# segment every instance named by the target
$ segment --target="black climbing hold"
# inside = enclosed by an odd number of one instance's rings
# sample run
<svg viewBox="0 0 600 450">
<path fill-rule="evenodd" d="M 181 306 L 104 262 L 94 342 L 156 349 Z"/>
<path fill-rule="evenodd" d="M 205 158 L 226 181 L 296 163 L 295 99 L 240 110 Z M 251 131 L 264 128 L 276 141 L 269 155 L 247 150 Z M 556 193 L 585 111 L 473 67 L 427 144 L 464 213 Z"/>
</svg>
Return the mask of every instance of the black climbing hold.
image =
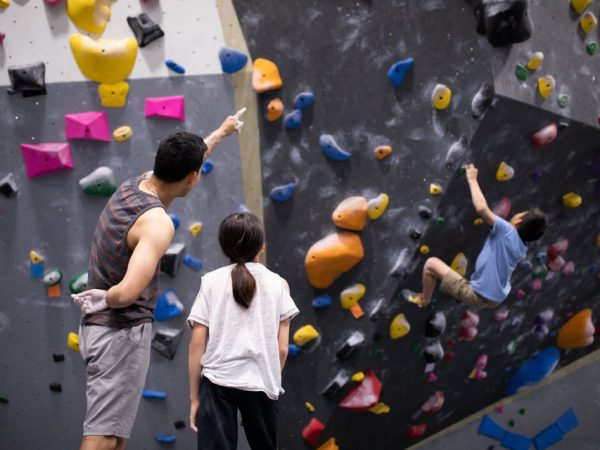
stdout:
<svg viewBox="0 0 600 450">
<path fill-rule="evenodd" d="M 322 391 L 321 394 L 326 398 L 332 401 L 336 399 L 348 385 L 350 380 L 350 376 L 344 371 L 340 371 L 328 384 Z"/>
<path fill-rule="evenodd" d="M 155 40 L 164 36 L 164 33 L 160 26 L 151 19 L 147 13 L 142 13 L 137 16 L 131 16 L 127 17 L 127 21 L 137 40 L 139 47 L 144 47 Z"/>
<path fill-rule="evenodd" d="M 492 104 L 495 93 L 494 86 L 490 83 L 485 82 L 480 88 L 473 98 L 471 106 L 472 110 L 472 114 L 475 119 L 479 119 Z"/>
<path fill-rule="evenodd" d="M 384 334 L 380 331 L 375 331 L 373 334 L 373 339 L 374 341 L 378 341 L 382 339 L 384 336 Z"/>
<path fill-rule="evenodd" d="M 172 243 L 169 247 L 164 255 L 160 261 L 160 271 L 175 278 L 182 261 L 184 256 L 185 244 L 181 243 Z"/>
<path fill-rule="evenodd" d="M 0 190 L 6 197 L 10 197 L 19 191 L 17 187 L 15 178 L 13 174 L 14 173 L 10 173 L 0 180 Z"/>
<path fill-rule="evenodd" d="M 466 155 L 468 148 L 468 138 L 466 134 L 462 134 L 457 141 L 454 142 L 450 147 L 447 153 L 445 161 L 445 167 L 450 170 L 455 170 L 462 166 L 461 162 L 462 163 Z"/>
<path fill-rule="evenodd" d="M 62 392 L 62 385 L 59 383 L 50 383 L 49 387 L 51 391 L 56 392 Z"/>
<path fill-rule="evenodd" d="M 409 236 L 413 239 L 420 239 L 421 235 L 422 237 L 422 233 L 421 231 L 416 229 L 417 228 L 410 228 L 409 231 Z"/>
<path fill-rule="evenodd" d="M 477 31 L 481 34 L 486 34 L 490 43 L 496 47 L 500 47 L 522 42 L 526 41 L 531 37 L 533 25 L 532 21 L 529 15 L 529 0 L 480 0 L 476 2 L 475 13 L 477 17 Z"/>
<path fill-rule="evenodd" d="M 558 122 L 558 129 L 561 130 L 568 128 L 570 125 L 570 123 L 569 122 L 565 120 L 562 120 Z"/>
<path fill-rule="evenodd" d="M 436 362 L 444 358 L 444 352 L 441 342 L 437 341 L 432 344 L 425 347 L 423 354 L 427 362 Z"/>
<path fill-rule="evenodd" d="M 354 331 L 346 340 L 339 349 L 336 354 L 337 358 L 342 360 L 347 358 L 357 348 L 364 342 L 364 335 L 358 331 Z"/>
<path fill-rule="evenodd" d="M 369 313 L 369 319 L 374 322 L 379 320 L 381 317 L 381 311 L 383 306 L 385 302 L 385 298 L 379 298 L 375 303 L 373 307 Z"/>
<path fill-rule="evenodd" d="M 179 420 L 175 422 L 174 425 L 176 429 L 182 429 L 186 427 L 186 425 L 185 421 L 181 420 Z"/>
<path fill-rule="evenodd" d="M 11 66 L 8 69 L 11 86 L 8 90 L 9 94 L 14 94 L 20 91 L 24 97 L 40 95 L 46 95 L 45 80 L 45 64 L 42 62 L 23 65 Z"/>
<path fill-rule="evenodd" d="M 446 325 L 446 319 L 445 315 L 441 312 L 436 312 L 431 315 L 426 324 L 425 331 L 425 337 L 436 337 L 440 335 L 445 331 Z"/>
<path fill-rule="evenodd" d="M 411 259 L 409 250 L 405 247 L 400 253 L 391 271 L 390 272 L 390 276 L 397 278 L 406 278 L 410 273 Z"/>
<path fill-rule="evenodd" d="M 53 353 L 53 358 L 54 362 L 63 362 L 65 358 L 64 355 L 65 354 L 59 354 Z"/>
<path fill-rule="evenodd" d="M 173 359 L 177 351 L 178 346 L 183 334 L 183 331 L 179 329 L 164 327 L 157 327 L 153 339 L 152 337 L 151 347 L 158 352 L 169 359 Z"/>
<path fill-rule="evenodd" d="M 419 205 L 418 208 L 418 213 L 422 218 L 426 219 L 430 219 L 432 216 L 432 210 L 428 207 L 424 205 Z"/>
</svg>

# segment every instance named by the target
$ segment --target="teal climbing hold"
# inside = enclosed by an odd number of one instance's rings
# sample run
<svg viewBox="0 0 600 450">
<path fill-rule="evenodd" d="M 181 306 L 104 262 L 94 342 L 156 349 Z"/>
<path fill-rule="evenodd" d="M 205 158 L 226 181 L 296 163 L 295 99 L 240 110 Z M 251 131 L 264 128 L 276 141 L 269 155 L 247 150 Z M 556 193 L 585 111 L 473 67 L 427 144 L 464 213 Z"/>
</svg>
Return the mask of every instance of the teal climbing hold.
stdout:
<svg viewBox="0 0 600 450">
<path fill-rule="evenodd" d="M 88 273 L 89 272 L 85 271 L 80 272 L 71 279 L 69 283 L 69 289 L 73 294 L 77 294 L 87 290 L 88 280 Z"/>
<path fill-rule="evenodd" d="M 348 161 L 351 157 L 351 153 L 345 150 L 341 149 L 332 136 L 326 134 L 320 136 L 319 142 L 321 149 L 326 156 L 331 159 L 335 161 Z"/>
<path fill-rule="evenodd" d="M 414 64 L 414 58 L 408 58 L 408 59 L 396 62 L 391 66 L 387 73 L 388 78 L 394 87 L 397 87 L 401 84 L 407 73 Z"/>
<path fill-rule="evenodd" d="M 237 72 L 243 68 L 248 60 L 248 56 L 236 50 L 229 48 L 222 48 L 219 53 L 219 57 L 221 64 L 223 72 L 228 73 L 233 73 Z"/>
<path fill-rule="evenodd" d="M 294 108 L 297 110 L 304 110 L 310 106 L 315 102 L 315 94 L 307 91 L 308 92 L 303 92 L 299 94 L 295 97 L 294 104 Z"/>
<path fill-rule="evenodd" d="M 278 186 L 273 189 L 270 194 L 271 199 L 276 202 L 284 202 L 290 199 L 293 195 L 296 187 L 295 183 L 289 183 L 289 184 Z"/>
<path fill-rule="evenodd" d="M 296 109 L 290 113 L 285 117 L 284 122 L 284 126 L 289 129 L 296 129 L 301 125 L 302 117 L 302 110 L 300 109 Z"/>
</svg>

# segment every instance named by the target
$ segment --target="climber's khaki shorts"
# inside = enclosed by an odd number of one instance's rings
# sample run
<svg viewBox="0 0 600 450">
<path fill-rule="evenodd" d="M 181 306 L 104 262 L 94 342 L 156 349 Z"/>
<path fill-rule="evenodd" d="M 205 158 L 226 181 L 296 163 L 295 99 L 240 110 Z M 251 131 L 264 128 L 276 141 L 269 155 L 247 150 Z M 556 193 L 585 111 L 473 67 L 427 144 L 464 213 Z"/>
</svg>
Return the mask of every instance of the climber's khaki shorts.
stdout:
<svg viewBox="0 0 600 450">
<path fill-rule="evenodd" d="M 83 435 L 114 436 L 129 439 L 144 386 L 150 359 L 152 323 L 145 323 L 131 328 L 119 329 L 95 325 L 84 325 L 80 327 L 79 334 L 80 352 L 85 362 L 87 383 L 86 388 L 87 409 L 83 429 Z"/>
<path fill-rule="evenodd" d="M 474 308 L 485 309 L 492 309 L 498 307 L 502 302 L 494 302 L 483 297 L 476 293 L 469 284 L 469 281 L 457 273 L 453 270 L 449 270 L 447 274 L 443 278 L 440 287 L 441 291 L 453 297 L 461 303 Z"/>
</svg>

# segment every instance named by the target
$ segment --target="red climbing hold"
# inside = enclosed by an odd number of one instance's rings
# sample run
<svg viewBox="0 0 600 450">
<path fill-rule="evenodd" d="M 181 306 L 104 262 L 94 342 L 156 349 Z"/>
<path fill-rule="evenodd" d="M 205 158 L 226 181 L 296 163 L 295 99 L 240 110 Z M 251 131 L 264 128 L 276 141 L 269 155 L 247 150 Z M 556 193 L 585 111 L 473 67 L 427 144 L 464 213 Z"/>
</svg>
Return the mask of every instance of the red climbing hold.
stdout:
<svg viewBox="0 0 600 450">
<path fill-rule="evenodd" d="M 302 432 L 302 437 L 307 444 L 314 447 L 317 443 L 321 434 L 325 427 L 324 424 L 315 418 L 311 418 L 310 422 L 307 425 Z"/>
<path fill-rule="evenodd" d="M 358 411 L 367 410 L 378 403 L 382 387 L 382 384 L 373 371 L 369 370 L 366 374 L 362 382 L 350 390 L 338 405 L 339 407 Z"/>
<path fill-rule="evenodd" d="M 551 143 L 555 140 L 558 131 L 556 123 L 553 123 L 541 129 L 534 134 L 532 138 L 532 147 L 538 148 L 547 145 Z"/>
<path fill-rule="evenodd" d="M 423 423 L 419 423 L 421 424 L 414 425 L 408 428 L 405 434 L 408 438 L 418 438 L 424 435 L 426 431 L 427 427 L 427 424 Z"/>
<path fill-rule="evenodd" d="M 459 335 L 463 340 L 468 341 L 474 340 L 478 333 L 478 329 L 475 327 L 469 327 L 467 328 L 461 328 Z"/>
<path fill-rule="evenodd" d="M 493 213 L 497 216 L 502 218 L 505 219 L 509 216 L 511 209 L 511 203 L 509 199 L 505 197 L 504 197 L 494 206 L 493 211 Z"/>
<path fill-rule="evenodd" d="M 466 328 L 477 327 L 477 326 L 479 322 L 479 315 L 471 311 L 465 311 L 461 318 L 459 324 L 462 328 Z"/>
<path fill-rule="evenodd" d="M 568 248 L 569 243 L 568 239 L 564 239 L 554 243 L 549 246 L 547 251 L 548 259 L 551 260 L 556 258 L 561 255 L 565 253 Z"/>
<path fill-rule="evenodd" d="M 428 414 L 434 414 L 441 410 L 443 406 L 445 400 L 445 396 L 443 391 L 437 391 L 428 398 L 428 399 L 421 407 L 421 411 Z"/>
</svg>

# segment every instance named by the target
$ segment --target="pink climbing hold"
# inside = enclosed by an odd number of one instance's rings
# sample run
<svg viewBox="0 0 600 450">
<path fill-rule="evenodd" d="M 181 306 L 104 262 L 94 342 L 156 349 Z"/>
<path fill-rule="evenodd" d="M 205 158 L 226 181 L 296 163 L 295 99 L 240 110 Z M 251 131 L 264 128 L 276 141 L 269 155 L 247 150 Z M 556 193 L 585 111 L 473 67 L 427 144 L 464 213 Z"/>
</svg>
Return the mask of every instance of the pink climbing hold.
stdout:
<svg viewBox="0 0 600 450">
<path fill-rule="evenodd" d="M 533 280 L 532 285 L 533 290 L 540 291 L 542 287 L 542 280 L 537 278 Z"/>
<path fill-rule="evenodd" d="M 434 414 L 441 410 L 443 406 L 445 400 L 445 396 L 443 391 L 437 391 L 428 398 L 428 399 L 421 407 L 421 411 L 428 414 Z"/>
<path fill-rule="evenodd" d="M 563 239 L 552 244 L 548 248 L 547 253 L 548 259 L 553 259 L 564 254 L 568 248 L 569 244 L 568 239 Z"/>
<path fill-rule="evenodd" d="M 550 271 L 555 272 L 559 272 L 564 268 L 567 263 L 562 256 L 557 256 L 557 257 L 550 259 L 549 257 L 547 265 Z"/>
<path fill-rule="evenodd" d="M 144 113 L 145 117 L 151 117 L 153 116 L 171 119 L 183 121 L 185 120 L 185 103 L 184 96 L 171 96 L 167 97 L 162 97 L 146 98 L 145 105 L 145 109 Z"/>
<path fill-rule="evenodd" d="M 408 428 L 405 434 L 408 438 L 418 438 L 424 435 L 427 429 L 427 424 L 425 423 L 419 423 L 421 424 L 414 425 Z"/>
<path fill-rule="evenodd" d="M 70 114 L 65 114 L 64 118 L 66 139 L 87 139 L 111 142 L 111 134 L 106 113 L 102 111 L 100 112 L 89 112 Z"/>
<path fill-rule="evenodd" d="M 382 383 L 371 369 L 366 374 L 364 379 L 360 383 L 353 387 L 339 403 L 339 407 L 358 411 L 367 410 L 378 403 L 382 387 Z"/>
<path fill-rule="evenodd" d="M 471 311 L 465 311 L 463 314 L 459 323 L 460 327 L 465 328 L 476 327 L 479 323 L 479 315 Z"/>
<path fill-rule="evenodd" d="M 0 45 L 3 44 L 4 40 L 6 36 L 6 34 L 2 32 L 0 32 Z"/>
<path fill-rule="evenodd" d="M 461 328 L 460 332 L 459 333 L 460 338 L 466 341 L 472 341 L 476 337 L 478 333 L 478 329 L 475 327 L 470 327 L 468 328 Z"/>
<path fill-rule="evenodd" d="M 302 433 L 302 438 L 308 445 L 313 446 L 317 445 L 319 439 L 321 434 L 325 427 L 324 424 L 317 419 L 313 417 L 303 430 Z"/>
<path fill-rule="evenodd" d="M 522 289 L 518 289 L 516 292 L 516 296 L 518 299 L 522 299 L 526 296 L 526 292 Z"/>
<path fill-rule="evenodd" d="M 20 148 L 25 165 L 28 178 L 32 178 L 49 173 L 73 168 L 73 164 L 69 144 L 67 143 L 43 143 L 41 144 L 21 144 Z"/>
<path fill-rule="evenodd" d="M 570 261 L 566 263 L 566 265 L 562 268 L 561 272 L 563 275 L 568 276 L 573 274 L 575 270 L 575 265 L 573 261 Z"/>
<path fill-rule="evenodd" d="M 493 213 L 497 216 L 502 218 L 505 219 L 509 216 L 511 209 L 511 204 L 510 200 L 506 197 L 504 197 L 494 206 L 493 211 Z"/>
<path fill-rule="evenodd" d="M 538 148 L 549 144 L 553 142 L 557 136 L 558 129 L 556 124 L 552 123 L 536 132 L 533 136 L 531 143 L 533 147 Z"/>
<path fill-rule="evenodd" d="M 487 354 L 481 354 L 477 360 L 474 368 L 469 376 L 470 379 L 480 380 L 487 377 L 487 373 L 484 369 L 486 368 L 488 362 L 488 358 Z"/>
<path fill-rule="evenodd" d="M 495 311 L 494 316 L 495 320 L 498 321 L 504 321 L 508 317 L 509 313 L 510 312 L 508 308 L 499 308 L 499 309 Z"/>
<path fill-rule="evenodd" d="M 58 5 L 56 4 L 60 3 L 60 0 L 45 0 L 45 3 L 51 6 Z"/>
<path fill-rule="evenodd" d="M 433 382 L 436 382 L 438 379 L 439 378 L 435 375 L 436 374 L 432 372 L 428 374 L 427 381 L 431 383 Z"/>
</svg>

